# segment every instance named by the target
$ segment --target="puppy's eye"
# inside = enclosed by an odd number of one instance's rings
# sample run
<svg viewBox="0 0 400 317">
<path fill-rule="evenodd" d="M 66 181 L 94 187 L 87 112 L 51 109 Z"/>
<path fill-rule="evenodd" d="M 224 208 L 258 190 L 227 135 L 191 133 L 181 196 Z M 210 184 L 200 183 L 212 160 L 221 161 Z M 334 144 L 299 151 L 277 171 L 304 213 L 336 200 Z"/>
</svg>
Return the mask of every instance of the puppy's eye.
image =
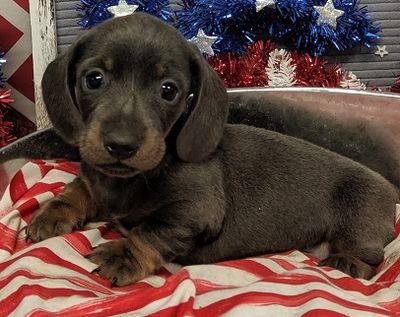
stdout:
<svg viewBox="0 0 400 317">
<path fill-rule="evenodd" d="M 178 91 L 178 89 L 174 83 L 170 82 L 166 82 L 162 84 L 161 89 L 161 97 L 166 100 L 168 101 L 172 101 L 176 98 Z"/>
<path fill-rule="evenodd" d="M 99 71 L 93 71 L 91 72 L 85 76 L 85 85 L 89 90 L 93 90 L 98 89 L 103 86 L 104 82 L 104 75 Z"/>
</svg>

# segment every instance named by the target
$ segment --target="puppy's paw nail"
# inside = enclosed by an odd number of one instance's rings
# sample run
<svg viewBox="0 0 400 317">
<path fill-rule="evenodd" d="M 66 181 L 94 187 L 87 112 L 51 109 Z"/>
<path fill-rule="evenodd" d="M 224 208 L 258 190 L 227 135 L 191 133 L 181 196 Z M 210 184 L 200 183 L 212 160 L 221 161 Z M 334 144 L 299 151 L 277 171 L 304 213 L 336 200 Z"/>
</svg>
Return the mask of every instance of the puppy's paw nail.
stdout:
<svg viewBox="0 0 400 317">
<path fill-rule="evenodd" d="M 27 233 L 27 225 L 23 227 L 19 230 L 19 233 L 25 233 L 26 236 Z"/>
<path fill-rule="evenodd" d="M 88 254 L 84 255 L 85 258 L 90 259 L 91 257 L 92 255 L 93 257 L 93 253 L 97 247 L 93 247 L 92 249 Z"/>
<path fill-rule="evenodd" d="M 100 272 L 100 268 L 99 267 L 91 271 L 92 274 L 96 274 Z"/>
</svg>

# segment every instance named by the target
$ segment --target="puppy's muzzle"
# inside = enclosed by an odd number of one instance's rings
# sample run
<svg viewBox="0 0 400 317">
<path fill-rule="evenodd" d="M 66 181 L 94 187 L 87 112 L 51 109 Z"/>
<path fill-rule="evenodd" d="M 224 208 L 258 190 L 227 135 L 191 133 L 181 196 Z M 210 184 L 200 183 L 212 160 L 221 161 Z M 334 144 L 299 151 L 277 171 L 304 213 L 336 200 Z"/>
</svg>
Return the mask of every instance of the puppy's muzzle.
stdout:
<svg viewBox="0 0 400 317">
<path fill-rule="evenodd" d="M 131 133 L 126 133 L 122 134 L 117 132 L 113 132 L 104 133 L 103 139 L 103 143 L 104 147 L 109 154 L 113 157 L 119 160 L 125 160 L 130 158 L 136 154 L 139 149 L 140 145 L 143 141 L 143 137 L 139 137 Z"/>
<path fill-rule="evenodd" d="M 137 152 L 138 148 L 138 146 L 131 144 L 123 144 L 115 142 L 108 142 L 103 144 L 108 153 L 113 157 L 119 160 L 123 160 L 127 159 L 131 157 Z"/>
</svg>

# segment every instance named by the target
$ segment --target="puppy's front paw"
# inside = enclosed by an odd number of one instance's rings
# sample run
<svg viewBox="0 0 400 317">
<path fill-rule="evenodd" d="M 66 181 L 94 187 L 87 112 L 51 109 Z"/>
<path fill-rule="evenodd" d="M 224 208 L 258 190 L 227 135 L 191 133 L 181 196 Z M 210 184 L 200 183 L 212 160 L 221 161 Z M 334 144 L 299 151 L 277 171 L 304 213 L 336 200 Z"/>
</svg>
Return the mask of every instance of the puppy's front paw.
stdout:
<svg viewBox="0 0 400 317">
<path fill-rule="evenodd" d="M 87 256 L 89 260 L 98 265 L 98 268 L 93 272 L 98 272 L 100 276 L 110 280 L 113 285 L 122 286 L 136 282 L 148 276 L 161 266 L 159 258 L 153 256 L 153 254 L 143 254 L 140 249 L 136 248 L 134 244 L 125 238 L 123 239 L 115 240 L 101 245 L 94 249 L 92 253 Z"/>
<path fill-rule="evenodd" d="M 48 238 L 72 232 L 74 229 L 79 228 L 83 225 L 84 219 L 80 218 L 78 210 L 76 209 L 67 202 L 54 198 L 42 207 L 35 215 L 27 226 L 26 233 L 26 240 L 30 240 L 34 242 L 38 242 Z"/>
<path fill-rule="evenodd" d="M 329 266 L 337 269 L 355 278 L 369 279 L 374 275 L 374 270 L 371 266 L 357 258 L 351 255 L 338 253 L 339 254 L 331 254 L 328 258 L 324 260 L 319 263 L 320 266 Z"/>
</svg>

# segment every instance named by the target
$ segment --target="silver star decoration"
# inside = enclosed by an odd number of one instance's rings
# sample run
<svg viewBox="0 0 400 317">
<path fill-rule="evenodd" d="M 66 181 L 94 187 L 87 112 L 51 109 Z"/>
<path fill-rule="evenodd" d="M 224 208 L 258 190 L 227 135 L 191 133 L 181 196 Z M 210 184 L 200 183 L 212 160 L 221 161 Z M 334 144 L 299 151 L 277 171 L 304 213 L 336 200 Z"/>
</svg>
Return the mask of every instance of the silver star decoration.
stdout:
<svg viewBox="0 0 400 317">
<path fill-rule="evenodd" d="M 265 8 L 266 7 L 273 7 L 275 4 L 275 0 L 256 0 L 255 5 L 256 3 L 256 12 L 258 12 Z"/>
<path fill-rule="evenodd" d="M 376 50 L 375 55 L 379 55 L 382 59 L 385 55 L 388 55 L 389 53 L 386 49 L 386 45 L 382 45 L 384 46 L 377 46 L 377 52 Z"/>
<path fill-rule="evenodd" d="M 119 1 L 118 5 L 108 7 L 107 10 L 116 17 L 120 17 L 129 15 L 133 13 L 139 6 L 137 5 L 130 5 L 124 0 L 119 0 Z"/>
<path fill-rule="evenodd" d="M 323 6 L 314 6 L 314 9 L 318 12 L 319 16 L 317 21 L 317 25 L 326 24 L 327 24 L 336 29 L 337 23 L 337 19 L 344 14 L 344 11 L 340 10 L 339 10 L 334 7 L 333 0 L 327 0 L 326 4 Z"/>
<path fill-rule="evenodd" d="M 189 40 L 191 42 L 197 45 L 197 46 L 201 52 L 211 56 L 215 55 L 214 54 L 214 50 L 213 52 L 212 46 L 216 41 L 218 37 L 216 36 L 210 36 L 206 35 L 202 29 L 199 29 L 197 35 Z"/>
</svg>

